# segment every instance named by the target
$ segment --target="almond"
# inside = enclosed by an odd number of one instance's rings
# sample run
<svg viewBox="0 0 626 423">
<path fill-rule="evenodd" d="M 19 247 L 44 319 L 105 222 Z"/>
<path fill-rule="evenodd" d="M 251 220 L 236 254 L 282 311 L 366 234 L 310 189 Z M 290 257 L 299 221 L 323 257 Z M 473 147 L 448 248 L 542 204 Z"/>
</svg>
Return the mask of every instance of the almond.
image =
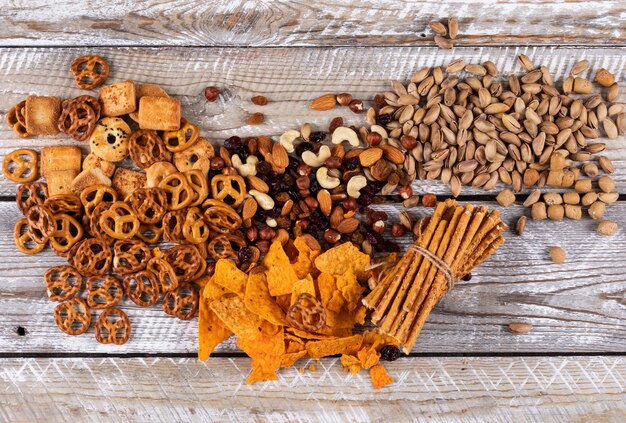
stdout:
<svg viewBox="0 0 626 423">
<path fill-rule="evenodd" d="M 387 144 L 380 147 L 383 151 L 384 157 L 391 162 L 397 165 L 403 164 L 405 160 L 405 155 L 401 150 L 397 148 Z"/>
<path fill-rule="evenodd" d="M 285 168 L 289 165 L 289 158 L 287 152 L 283 146 L 279 144 L 274 144 L 272 148 L 272 156 L 273 162 L 276 167 Z"/>
<path fill-rule="evenodd" d="M 380 148 L 373 147 L 375 148 L 369 148 L 365 150 L 358 156 L 360 162 L 363 167 L 369 167 L 373 165 L 381 158 L 383 154 L 383 150 Z"/>
<path fill-rule="evenodd" d="M 269 190 L 267 183 L 258 177 L 253 175 L 249 175 L 247 178 L 248 184 L 249 189 L 253 189 L 260 192 L 265 193 L 267 193 Z"/>
<path fill-rule="evenodd" d="M 343 219 L 343 216 L 344 212 L 342 207 L 340 206 L 336 206 L 332 211 L 332 212 L 329 219 L 330 226 L 333 228 L 337 228 L 337 227 Z"/>
<path fill-rule="evenodd" d="M 242 215 L 241 215 L 243 220 L 250 219 L 255 215 L 258 207 L 256 200 L 252 197 L 248 197 L 246 201 L 244 202 L 242 211 Z"/>
<path fill-rule="evenodd" d="M 318 192 L 317 196 L 317 200 L 319 204 L 320 211 L 326 216 L 330 215 L 332 207 L 332 200 L 330 194 L 327 190 L 323 189 Z"/>
<path fill-rule="evenodd" d="M 513 333 L 520 334 L 524 334 L 530 332 L 532 329 L 532 325 L 528 323 L 510 323 L 508 326 L 509 331 Z"/>
<path fill-rule="evenodd" d="M 335 94 L 327 94 L 317 98 L 312 101 L 310 105 L 311 109 L 319 111 L 323 111 L 333 109 L 337 103 L 337 100 Z"/>
<path fill-rule="evenodd" d="M 355 218 L 351 217 L 353 218 L 348 218 L 343 220 L 338 224 L 336 228 L 339 232 L 343 234 L 347 234 L 352 233 L 357 230 L 360 224 L 359 220 Z"/>
</svg>

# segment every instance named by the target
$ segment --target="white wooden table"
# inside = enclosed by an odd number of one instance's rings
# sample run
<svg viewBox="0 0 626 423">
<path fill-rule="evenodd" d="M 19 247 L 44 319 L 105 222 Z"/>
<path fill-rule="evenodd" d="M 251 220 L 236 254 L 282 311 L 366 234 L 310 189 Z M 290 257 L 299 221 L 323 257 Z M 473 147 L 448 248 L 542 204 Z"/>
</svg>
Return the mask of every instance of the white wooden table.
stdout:
<svg viewBox="0 0 626 423">
<path fill-rule="evenodd" d="M 69 337 L 58 332 L 51 316 L 54 305 L 45 295 L 41 277 L 47 268 L 64 261 L 50 252 L 31 257 L 17 253 L 12 241 L 13 225 L 19 213 L 14 202 L 16 186 L 1 178 L 0 191 L 0 421 L 312 421 L 624 421 L 626 417 L 626 243 L 623 228 L 612 239 L 595 236 L 593 221 L 530 222 L 523 238 L 509 233 L 501 250 L 442 300 L 428 321 L 411 356 L 387 365 L 396 383 L 376 392 L 366 375 L 346 376 L 336 358 L 323 359 L 315 372 L 299 373 L 296 368 L 281 371 L 278 382 L 244 385 L 250 362 L 229 341 L 206 363 L 196 361 L 196 322 L 180 322 L 156 308 L 140 309 L 127 303 L 123 304 L 133 323 L 133 336 L 125 346 L 102 346 L 91 336 Z M 626 4 L 622 1 L 395 1 L 203 1 L 161 0 L 100 2 L 59 0 L 55 2 L 17 0 L 0 2 L 0 113 L 29 94 L 77 96 L 68 67 L 73 58 L 87 52 L 105 56 L 113 68 L 108 83 L 126 79 L 157 83 L 182 100 L 185 113 L 209 137 L 218 141 L 232 135 L 277 134 L 306 122 L 326 128 L 331 118 L 339 114 L 355 125 L 362 118 L 345 111 L 311 112 L 308 102 L 322 93 L 347 91 L 370 101 L 392 79 L 405 80 L 421 66 L 445 64 L 457 56 L 476 63 L 492 59 L 504 73 L 519 70 L 514 58 L 521 52 L 547 67 L 559 80 L 577 59 L 585 58 L 616 73 L 623 88 L 618 101 L 626 102 Z M 608 142 L 607 155 L 614 161 L 620 201 L 608 209 L 607 216 L 626 228 L 626 139 Z M 427 23 L 451 15 L 459 17 L 461 37 L 453 51 L 436 50 Z M 15 148 L 74 142 L 62 138 L 18 140 L 3 122 L 0 126 L 0 159 Z M 494 206 L 494 193 L 465 188 L 462 200 Z M 555 244 L 566 248 L 568 262 L 560 267 L 551 263 L 546 250 Z M 224 94 L 217 103 L 207 103 L 201 93 L 208 84 L 224 87 Z M 510 322 L 530 322 L 534 329 L 527 335 L 513 335 L 505 329 Z M 450 195 L 446 185 L 418 182 L 417 191 Z M 256 110 L 267 114 L 266 124 L 255 127 L 245 125 L 245 117 Z M 509 224 L 526 211 L 519 204 L 502 211 Z M 249 103 L 250 96 L 266 95 L 272 103 L 262 108 Z M 410 212 L 416 216 L 426 211 L 418 208 Z"/>
</svg>

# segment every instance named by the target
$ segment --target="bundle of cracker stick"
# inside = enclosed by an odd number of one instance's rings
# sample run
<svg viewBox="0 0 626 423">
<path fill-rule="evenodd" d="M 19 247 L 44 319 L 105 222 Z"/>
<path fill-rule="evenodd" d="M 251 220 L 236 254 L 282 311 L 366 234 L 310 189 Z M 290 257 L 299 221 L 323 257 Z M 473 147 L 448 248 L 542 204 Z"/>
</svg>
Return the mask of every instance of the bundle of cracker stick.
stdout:
<svg viewBox="0 0 626 423">
<path fill-rule="evenodd" d="M 485 206 L 475 207 L 470 204 L 459 206 L 455 200 L 447 200 L 438 204 L 432 216 L 423 221 L 423 230 L 415 243 L 393 267 L 382 273 L 380 281 L 367 297 L 363 298 L 363 304 L 372 310 L 371 319 L 384 333 L 393 337 L 403 345 L 403 351 L 408 354 L 411 350 L 428 316 L 438 301 L 454 284 L 493 254 L 504 241 L 502 234 L 507 227 L 501 220 L 498 210 L 489 211 Z"/>
</svg>

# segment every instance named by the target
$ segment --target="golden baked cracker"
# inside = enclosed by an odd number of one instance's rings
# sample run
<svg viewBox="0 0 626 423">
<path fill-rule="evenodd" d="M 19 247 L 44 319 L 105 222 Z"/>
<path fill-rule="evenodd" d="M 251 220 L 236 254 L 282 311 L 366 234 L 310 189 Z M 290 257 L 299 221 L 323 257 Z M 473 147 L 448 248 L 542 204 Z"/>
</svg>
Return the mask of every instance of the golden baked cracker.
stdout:
<svg viewBox="0 0 626 423">
<path fill-rule="evenodd" d="M 25 126 L 28 133 L 32 135 L 54 135 L 58 133 L 58 123 L 61 111 L 61 101 L 59 97 L 53 96 L 27 96 L 25 104 Z"/>
</svg>

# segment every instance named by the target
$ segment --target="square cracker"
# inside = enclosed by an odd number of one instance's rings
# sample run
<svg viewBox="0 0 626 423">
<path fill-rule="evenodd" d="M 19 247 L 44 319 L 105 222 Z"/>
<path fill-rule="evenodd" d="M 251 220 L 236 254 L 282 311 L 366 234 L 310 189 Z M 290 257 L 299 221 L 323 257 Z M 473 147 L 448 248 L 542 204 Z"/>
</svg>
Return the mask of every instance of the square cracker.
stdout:
<svg viewBox="0 0 626 423">
<path fill-rule="evenodd" d="M 46 180 L 48 189 L 48 194 L 50 198 L 57 195 L 73 194 L 71 187 L 72 183 L 76 176 L 77 176 L 78 172 L 74 170 L 56 170 L 48 173 Z"/>
<path fill-rule="evenodd" d="M 83 171 L 76 176 L 72 182 L 71 187 L 72 191 L 76 194 L 79 195 L 85 188 L 96 185 L 102 185 L 111 186 L 111 180 L 105 175 L 101 169 L 97 168 L 91 168 Z"/>
<path fill-rule="evenodd" d="M 34 135 L 54 135 L 58 133 L 58 121 L 60 116 L 61 106 L 60 98 L 55 96 L 27 96 L 25 106 L 25 125 L 28 133 Z"/>
<path fill-rule="evenodd" d="M 82 165 L 82 169 L 85 170 L 93 168 L 97 168 L 101 170 L 108 178 L 112 177 L 116 168 L 116 164 L 112 162 L 107 161 L 97 156 L 93 153 L 89 153 L 85 158 Z"/>
<path fill-rule="evenodd" d="M 180 126 L 181 116 L 181 110 L 180 101 L 176 99 L 164 97 L 144 96 L 139 101 L 138 121 L 140 128 L 147 129 L 167 131 L 178 130 Z"/>
<path fill-rule="evenodd" d="M 71 170 L 78 174 L 81 170 L 82 153 L 80 148 L 75 146 L 53 146 L 41 148 L 41 173 L 43 177 L 47 179 L 49 174 L 52 172 L 64 170 Z"/>
<path fill-rule="evenodd" d="M 146 174 L 144 173 L 118 167 L 115 172 L 112 179 L 112 186 L 118 193 L 121 199 L 125 199 L 138 189 L 146 186 Z"/>
<path fill-rule="evenodd" d="M 135 111 L 137 107 L 135 86 L 133 81 L 128 80 L 104 87 L 100 90 L 99 95 L 100 101 L 102 105 L 102 116 L 112 117 L 113 116 L 119 116 L 130 113 Z"/>
</svg>

